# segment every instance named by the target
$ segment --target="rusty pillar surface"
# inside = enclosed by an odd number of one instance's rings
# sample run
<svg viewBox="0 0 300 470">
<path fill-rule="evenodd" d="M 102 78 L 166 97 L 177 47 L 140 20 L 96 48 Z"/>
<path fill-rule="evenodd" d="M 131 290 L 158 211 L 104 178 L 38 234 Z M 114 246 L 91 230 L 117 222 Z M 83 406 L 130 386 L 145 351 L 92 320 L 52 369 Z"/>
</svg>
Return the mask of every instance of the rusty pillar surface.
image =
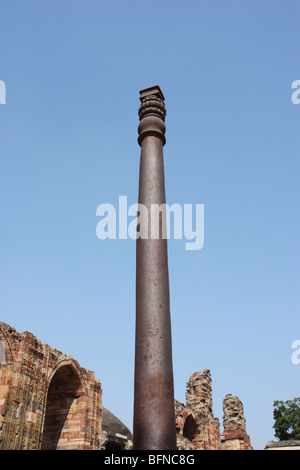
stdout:
<svg viewBox="0 0 300 470">
<path fill-rule="evenodd" d="M 165 204 L 165 192 L 163 154 L 163 147 L 165 143 L 165 126 L 164 122 L 166 113 L 163 94 L 157 85 L 140 91 L 140 102 L 139 115 L 140 121 L 138 129 L 139 134 L 138 141 L 141 148 L 139 186 L 139 204 L 147 207 L 148 237 L 141 231 L 137 239 L 136 252 L 136 329 L 135 362 L 133 443 L 134 450 L 176 450 L 176 438 L 171 333 L 167 247 L 167 239 L 160 233 L 158 238 L 151 238 L 151 208 L 153 204 Z M 163 222 L 160 218 L 160 227 Z"/>
</svg>

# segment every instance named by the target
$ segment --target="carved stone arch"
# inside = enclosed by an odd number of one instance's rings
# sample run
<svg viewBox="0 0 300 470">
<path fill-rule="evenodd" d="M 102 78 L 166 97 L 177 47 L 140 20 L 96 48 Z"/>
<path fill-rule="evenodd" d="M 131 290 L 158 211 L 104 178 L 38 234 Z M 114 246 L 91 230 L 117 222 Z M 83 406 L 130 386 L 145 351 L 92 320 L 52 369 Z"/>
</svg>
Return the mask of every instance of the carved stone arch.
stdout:
<svg viewBox="0 0 300 470">
<path fill-rule="evenodd" d="M 0 323 L 0 343 L 1 341 L 0 348 L 0 364 L 12 364 L 14 361 L 12 350 L 9 339 L 7 333 Z M 5 358 L 3 362 L 1 362 L 1 356 L 3 356 L 3 352 L 5 353 Z M 3 350 L 3 348 L 1 352 L 1 344 L 3 345 L 4 351 Z"/>
<path fill-rule="evenodd" d="M 60 360 L 51 371 L 48 377 L 47 384 L 47 389 L 45 394 L 44 419 L 43 432 L 41 438 L 41 448 L 44 450 L 54 450 L 58 449 L 63 450 L 73 450 L 83 448 L 86 441 L 86 427 L 88 412 L 88 397 L 87 388 L 79 366 L 75 360 L 71 357 Z"/>
<path fill-rule="evenodd" d="M 63 359 L 59 360 L 51 370 L 48 375 L 47 378 L 48 388 L 51 381 L 55 374 L 61 367 L 66 366 L 70 366 L 78 376 L 80 380 L 82 386 L 85 390 L 87 393 L 87 389 L 85 381 L 83 376 L 82 375 L 81 369 L 77 362 L 71 356 Z"/>
</svg>

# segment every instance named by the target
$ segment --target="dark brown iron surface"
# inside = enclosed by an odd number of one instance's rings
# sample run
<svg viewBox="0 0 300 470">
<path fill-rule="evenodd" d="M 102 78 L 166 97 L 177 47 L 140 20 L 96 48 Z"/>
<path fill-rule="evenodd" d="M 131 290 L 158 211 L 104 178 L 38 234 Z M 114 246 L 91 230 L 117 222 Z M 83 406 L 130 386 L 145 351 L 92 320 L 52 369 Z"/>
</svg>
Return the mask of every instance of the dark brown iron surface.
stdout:
<svg viewBox="0 0 300 470">
<path fill-rule="evenodd" d="M 165 126 L 164 122 L 166 113 L 163 94 L 157 85 L 140 91 L 141 105 L 139 109 L 140 124 L 138 129 L 139 135 L 138 141 L 141 147 L 139 185 L 139 203 L 147 207 L 148 237 L 138 237 L 136 247 L 136 333 L 135 356 L 134 413 L 133 437 L 135 450 L 176 450 L 176 440 L 171 333 L 167 241 L 160 232 L 158 239 L 151 238 L 151 205 L 165 203 L 165 191 L 163 153 L 163 147 L 165 143 Z"/>
</svg>

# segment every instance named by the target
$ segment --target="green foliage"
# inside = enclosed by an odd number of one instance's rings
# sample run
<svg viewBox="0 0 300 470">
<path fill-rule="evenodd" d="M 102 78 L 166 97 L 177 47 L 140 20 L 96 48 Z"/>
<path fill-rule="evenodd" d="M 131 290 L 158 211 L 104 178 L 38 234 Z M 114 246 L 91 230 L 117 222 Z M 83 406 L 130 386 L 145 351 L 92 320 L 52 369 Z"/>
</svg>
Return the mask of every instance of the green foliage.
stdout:
<svg viewBox="0 0 300 470">
<path fill-rule="evenodd" d="M 273 415 L 275 422 L 274 426 L 275 432 L 275 436 L 280 440 L 300 440 L 300 398 L 295 398 L 292 400 L 284 401 L 274 401 L 273 406 L 274 406 Z"/>
</svg>

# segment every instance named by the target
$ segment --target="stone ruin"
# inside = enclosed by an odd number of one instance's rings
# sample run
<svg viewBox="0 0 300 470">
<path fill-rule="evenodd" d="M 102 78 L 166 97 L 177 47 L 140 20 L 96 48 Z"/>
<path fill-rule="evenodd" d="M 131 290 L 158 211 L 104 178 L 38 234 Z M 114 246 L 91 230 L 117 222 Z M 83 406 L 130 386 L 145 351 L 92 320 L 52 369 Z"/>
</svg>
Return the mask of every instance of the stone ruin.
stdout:
<svg viewBox="0 0 300 470">
<path fill-rule="evenodd" d="M 128 428 L 108 410 L 103 408 L 101 382 L 94 377 L 94 373 L 81 367 L 77 361 L 70 356 L 42 343 L 31 332 L 20 333 L 5 323 L 0 323 L 0 450 L 101 450 L 110 449 L 127 450 L 132 448 L 132 435 Z M 242 402 L 236 397 L 227 394 L 223 403 L 224 414 L 223 418 L 224 432 L 220 435 L 218 419 L 213 416 L 212 407 L 212 395 L 210 371 L 206 369 L 201 372 L 194 373 L 187 384 L 186 405 L 175 400 L 177 440 L 177 448 L 184 450 L 245 450 L 252 449 L 246 430 Z"/>
<path fill-rule="evenodd" d="M 186 391 L 186 405 L 175 400 L 177 439 L 177 448 L 182 449 L 207 450 L 252 450 L 250 439 L 246 432 L 245 419 L 242 403 L 239 398 L 231 395 L 226 395 L 223 401 L 223 412 L 224 410 L 223 422 L 224 432 L 220 435 L 220 424 L 218 418 L 214 418 L 212 407 L 212 391 L 210 369 L 204 369 L 203 371 L 192 374 L 187 384 Z"/>
<path fill-rule="evenodd" d="M 30 332 L 19 333 L 15 329 L 4 323 L 0 323 L 0 450 L 76 450 L 127 449 L 132 445 L 132 437 L 130 431 L 111 413 L 102 406 L 102 390 L 100 381 L 94 378 L 94 373 L 81 367 L 78 362 L 70 356 L 42 343 Z"/>
<path fill-rule="evenodd" d="M 2 350 L 0 372 L 0 449 L 9 450 L 96 449 L 100 448 L 101 436 L 102 391 L 100 382 L 94 378 L 94 373 L 83 368 L 70 356 L 42 343 L 32 334 L 28 332 L 19 333 L 8 325 L 0 322 L 0 349 Z"/>
<path fill-rule="evenodd" d="M 239 398 L 228 393 L 223 401 L 223 426 L 224 430 L 222 434 L 222 447 L 227 450 L 233 450 L 237 448 L 247 450 L 252 449 L 249 437 L 246 432 L 246 420 L 244 414 L 243 404 Z"/>
</svg>

